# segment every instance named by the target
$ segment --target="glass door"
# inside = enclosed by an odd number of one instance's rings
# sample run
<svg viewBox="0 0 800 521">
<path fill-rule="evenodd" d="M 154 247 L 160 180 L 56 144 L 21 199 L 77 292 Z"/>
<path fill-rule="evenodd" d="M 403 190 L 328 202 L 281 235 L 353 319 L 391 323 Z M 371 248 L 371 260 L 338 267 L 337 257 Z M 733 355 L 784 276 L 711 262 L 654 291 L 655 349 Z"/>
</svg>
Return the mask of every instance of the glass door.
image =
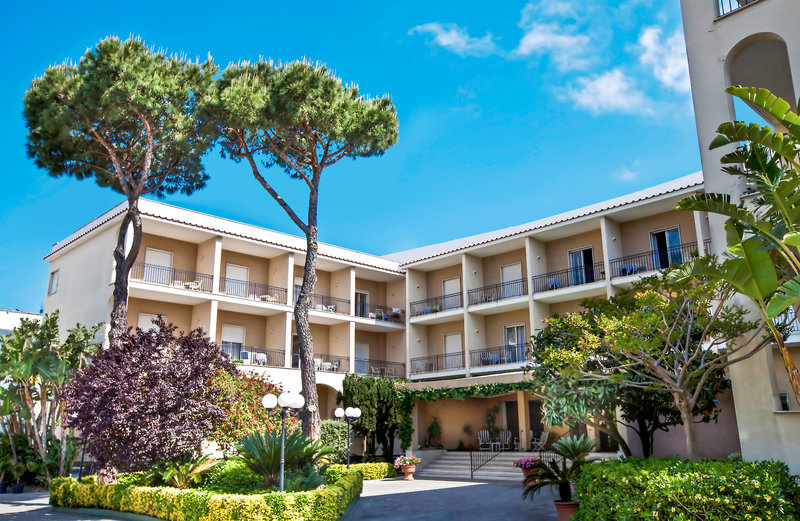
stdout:
<svg viewBox="0 0 800 521">
<path fill-rule="evenodd" d="M 657 270 L 666 268 L 672 264 L 682 264 L 683 262 L 679 229 L 677 227 L 670 229 L 651 233 L 651 245 L 653 260 L 653 268 Z"/>
<path fill-rule="evenodd" d="M 525 345 L 526 341 L 524 325 L 505 326 L 505 363 L 523 362 L 525 359 Z"/>
<path fill-rule="evenodd" d="M 461 289 L 460 278 L 454 278 L 443 281 L 443 309 L 453 309 L 461 307 Z"/>
<path fill-rule="evenodd" d="M 368 317 L 368 293 L 360 291 L 355 291 L 355 310 L 356 316 L 363 317 Z M 369 318 L 375 318 L 374 316 Z"/>
<path fill-rule="evenodd" d="M 570 285 L 579 285 L 594 281 L 593 262 L 593 256 L 591 248 L 569 251 L 569 263 Z"/>
</svg>

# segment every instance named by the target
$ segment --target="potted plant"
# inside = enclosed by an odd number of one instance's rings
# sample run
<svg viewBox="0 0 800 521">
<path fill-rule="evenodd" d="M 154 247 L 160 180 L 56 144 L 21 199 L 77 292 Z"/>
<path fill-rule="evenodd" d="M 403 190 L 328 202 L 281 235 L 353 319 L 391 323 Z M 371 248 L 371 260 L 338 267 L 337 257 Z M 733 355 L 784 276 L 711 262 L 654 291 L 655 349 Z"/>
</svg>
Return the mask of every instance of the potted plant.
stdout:
<svg viewBox="0 0 800 521">
<path fill-rule="evenodd" d="M 416 467 L 421 461 L 421 459 L 417 457 L 413 455 L 407 456 L 399 456 L 395 461 L 393 466 L 397 469 L 401 469 L 404 474 L 404 479 L 409 481 L 414 480 L 413 475 L 416 469 Z"/>
<path fill-rule="evenodd" d="M 597 440 L 582 436 L 567 436 L 562 438 L 552 446 L 556 457 L 547 461 L 540 461 L 533 466 L 534 471 L 525 478 L 523 496 L 533 498 L 536 492 L 545 487 L 558 488 L 559 499 L 554 501 L 558 521 L 569 521 L 570 516 L 576 512 L 579 502 L 572 500 L 572 484 L 580 475 L 582 466 L 587 463 L 587 457 L 597 444 Z"/>
<path fill-rule="evenodd" d="M 4 480 L 6 473 L 10 471 L 11 464 L 11 460 L 10 455 L 2 455 L 0 458 L 0 493 L 5 493 L 7 489 L 8 483 Z"/>
<path fill-rule="evenodd" d="M 11 488 L 12 493 L 22 493 L 24 489 L 25 483 L 21 483 L 20 481 L 22 477 L 27 470 L 25 465 L 12 459 L 9 465 L 9 472 L 13 481 Z"/>
<path fill-rule="evenodd" d="M 513 465 L 521 470 L 525 478 L 531 474 L 536 472 L 536 466 L 542 461 L 541 458 L 527 457 L 523 457 L 513 462 Z"/>
</svg>

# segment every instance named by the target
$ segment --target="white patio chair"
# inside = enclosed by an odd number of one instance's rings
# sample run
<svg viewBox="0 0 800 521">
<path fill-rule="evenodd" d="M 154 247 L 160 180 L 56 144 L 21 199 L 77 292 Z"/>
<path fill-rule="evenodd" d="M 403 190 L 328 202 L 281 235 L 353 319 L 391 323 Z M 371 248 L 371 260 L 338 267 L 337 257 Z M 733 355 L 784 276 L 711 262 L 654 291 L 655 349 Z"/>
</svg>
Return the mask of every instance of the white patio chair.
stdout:
<svg viewBox="0 0 800 521">
<path fill-rule="evenodd" d="M 502 430 L 499 434 L 499 438 L 500 448 L 503 450 L 510 450 L 511 446 L 511 442 L 512 434 L 510 430 Z"/>
<path fill-rule="evenodd" d="M 540 451 L 544 449 L 548 440 L 549 435 L 549 431 L 543 431 L 537 440 L 534 433 L 531 431 L 531 451 Z"/>
<path fill-rule="evenodd" d="M 490 434 L 488 430 L 479 430 L 478 432 L 479 450 L 491 450 L 491 439 Z"/>
</svg>

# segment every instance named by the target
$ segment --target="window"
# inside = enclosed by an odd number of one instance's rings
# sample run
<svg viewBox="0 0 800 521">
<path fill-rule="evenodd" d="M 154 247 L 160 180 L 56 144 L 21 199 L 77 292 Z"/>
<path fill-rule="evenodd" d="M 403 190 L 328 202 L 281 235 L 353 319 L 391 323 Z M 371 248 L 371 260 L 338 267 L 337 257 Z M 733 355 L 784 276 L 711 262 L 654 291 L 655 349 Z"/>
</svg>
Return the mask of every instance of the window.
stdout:
<svg viewBox="0 0 800 521">
<path fill-rule="evenodd" d="M 682 258 L 681 243 L 679 229 L 677 227 L 669 229 L 651 233 L 651 247 L 653 258 L 654 269 L 663 269 L 668 267 L 672 264 L 682 264 Z"/>
<path fill-rule="evenodd" d="M 47 294 L 50 295 L 54 294 L 57 291 L 58 287 L 59 273 L 59 269 L 50 273 L 48 285 L 48 289 Z"/>
<path fill-rule="evenodd" d="M 356 316 L 363 317 L 368 317 L 368 292 L 356 290 L 355 295 L 355 312 Z M 375 318 L 373 313 L 373 316 L 369 318 Z"/>
<path fill-rule="evenodd" d="M 462 368 L 462 338 L 460 333 L 444 335 L 444 369 L 458 369 Z"/>
<path fill-rule="evenodd" d="M 461 289 L 460 278 L 456 278 L 448 279 L 443 281 L 443 309 L 453 309 L 461 307 Z"/>
<path fill-rule="evenodd" d="M 234 296 L 247 297 L 248 293 L 249 267 L 228 263 L 226 264 L 225 285 L 225 294 Z"/>
<path fill-rule="evenodd" d="M 593 257 L 592 248 L 585 248 L 568 252 L 569 262 L 570 284 L 577 285 L 594 282 Z"/>
<path fill-rule="evenodd" d="M 780 407 L 780 411 L 789 411 L 791 410 L 789 397 L 787 393 L 781 393 L 778 395 L 779 399 Z"/>
<path fill-rule="evenodd" d="M 501 267 L 501 298 L 507 298 L 521 296 L 524 294 L 523 287 L 523 280 L 521 263 L 516 263 L 510 265 Z"/>
<path fill-rule="evenodd" d="M 139 313 L 138 318 L 137 327 L 144 331 L 149 331 L 155 329 L 155 326 L 153 322 L 157 318 L 156 314 Z M 163 320 L 168 323 L 167 315 L 162 315 Z"/>
<path fill-rule="evenodd" d="M 160 284 L 168 285 L 172 285 L 172 253 L 167 251 L 159 250 L 151 248 L 146 248 L 145 255 L 145 261 L 143 277 L 144 281 Z"/>
<path fill-rule="evenodd" d="M 232 360 L 237 360 L 242 359 L 241 353 L 245 344 L 245 328 L 241 326 L 222 324 L 221 335 L 222 351 Z"/>
</svg>

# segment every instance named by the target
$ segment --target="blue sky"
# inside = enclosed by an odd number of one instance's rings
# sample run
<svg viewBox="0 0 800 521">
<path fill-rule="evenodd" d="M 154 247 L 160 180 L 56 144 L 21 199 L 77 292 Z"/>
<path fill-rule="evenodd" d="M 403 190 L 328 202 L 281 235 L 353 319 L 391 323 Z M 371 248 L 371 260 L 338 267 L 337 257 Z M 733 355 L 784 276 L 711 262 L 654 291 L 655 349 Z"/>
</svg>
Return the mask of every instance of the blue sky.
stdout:
<svg viewBox="0 0 800 521">
<path fill-rule="evenodd" d="M 303 58 L 325 62 L 345 81 L 357 83 L 365 94 L 390 94 L 396 104 L 400 122 L 400 142 L 382 157 L 341 162 L 324 173 L 320 198 L 320 240 L 378 255 L 514 225 L 622 194 L 697 171 L 700 166 L 678 3 L 649 0 L 533 0 L 500 2 L 313 2 L 309 5 L 242 1 L 223 10 L 218 2 L 86 2 L 71 8 L 62 2 L 5 3 L 0 48 L 7 49 L 4 79 L 0 84 L 0 141 L 4 157 L 0 201 L 1 258 L 0 263 L 0 308 L 38 310 L 44 298 L 48 266 L 42 259 L 52 244 L 122 200 L 119 195 L 88 182 L 51 178 L 26 158 L 22 98 L 32 79 L 52 64 L 79 57 L 102 37 L 138 35 L 148 44 L 202 59 L 210 53 L 219 65 L 260 56 L 286 61 Z M 166 202 L 295 234 L 299 231 L 243 166 L 221 159 L 215 151 L 204 158 L 211 178 L 206 188 L 190 196 L 169 196 Z M 271 173 L 282 194 L 296 206 L 305 202 L 302 186 L 277 170 Z"/>
</svg>

